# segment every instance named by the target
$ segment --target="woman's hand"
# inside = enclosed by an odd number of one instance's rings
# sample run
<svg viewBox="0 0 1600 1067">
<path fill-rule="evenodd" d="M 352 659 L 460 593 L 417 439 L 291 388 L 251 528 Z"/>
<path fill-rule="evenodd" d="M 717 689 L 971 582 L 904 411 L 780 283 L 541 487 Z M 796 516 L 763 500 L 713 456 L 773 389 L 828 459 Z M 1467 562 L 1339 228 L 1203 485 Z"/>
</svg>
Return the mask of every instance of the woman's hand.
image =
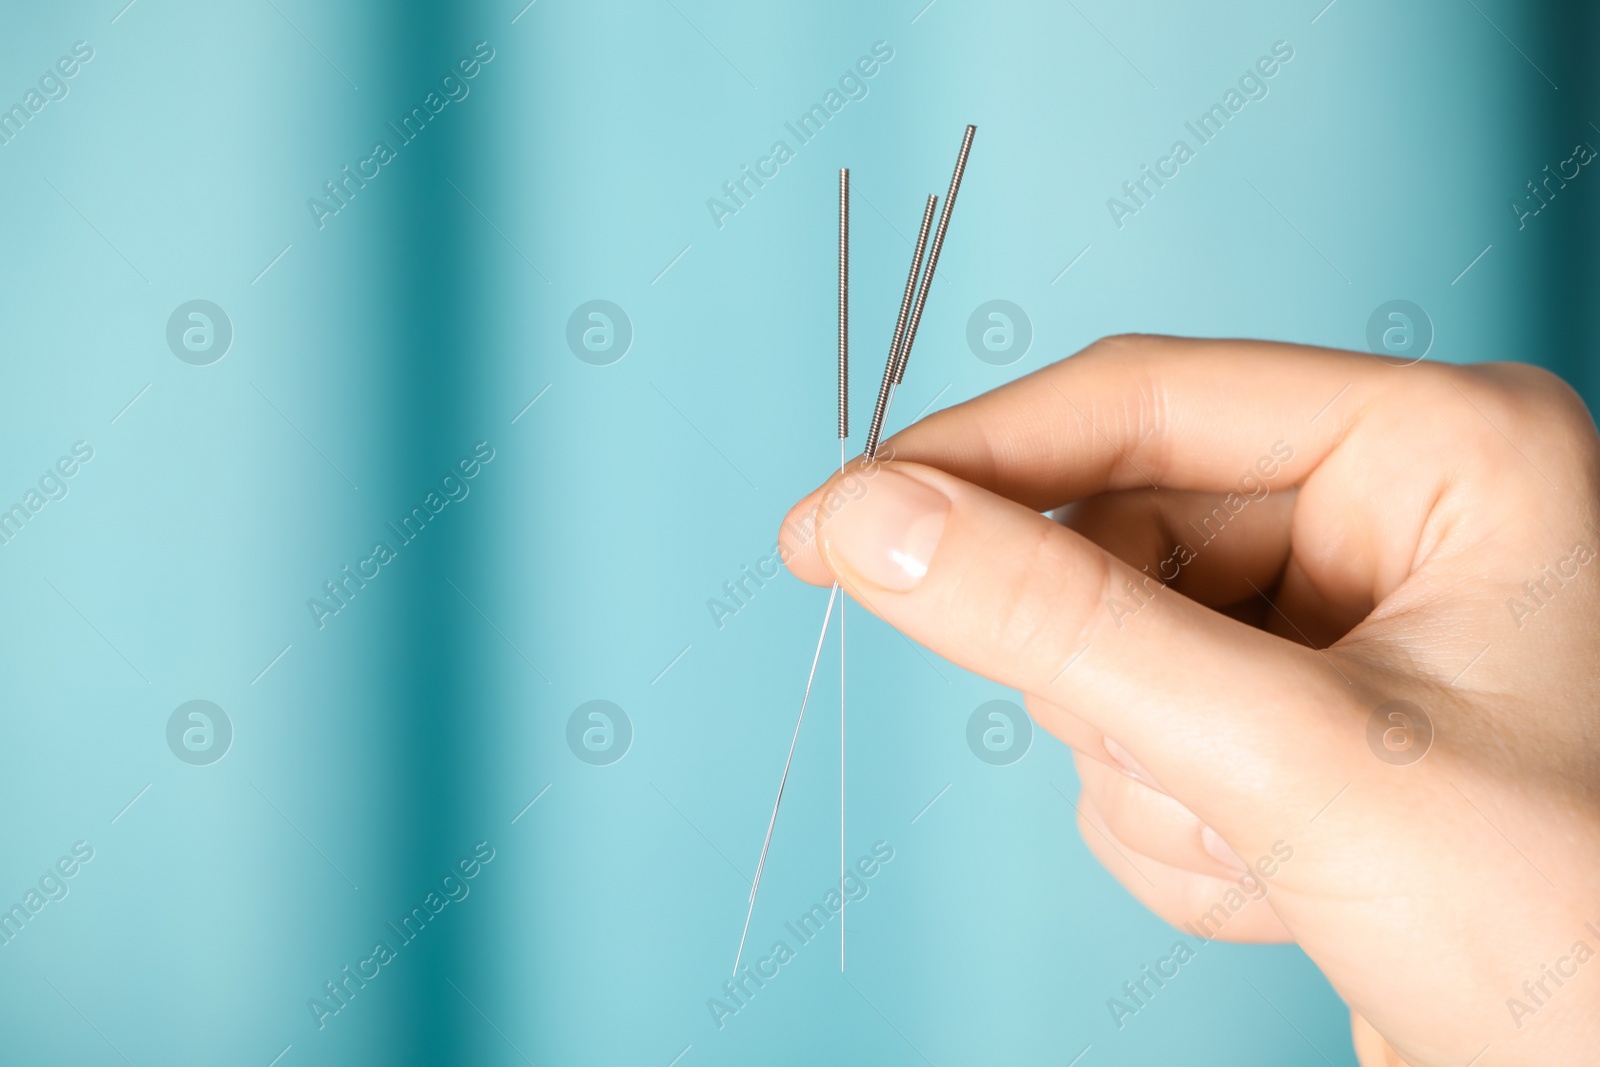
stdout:
<svg viewBox="0 0 1600 1067">
<path fill-rule="evenodd" d="M 884 444 L 890 461 L 834 479 L 797 505 L 783 526 L 790 568 L 807 582 L 840 584 L 871 611 L 953 662 L 1020 690 L 1034 719 L 1073 748 L 1083 785 L 1080 829 L 1090 849 L 1131 892 L 1170 923 L 1229 941 L 1297 941 L 1349 1003 L 1363 1065 L 1600 1064 L 1600 444 L 1584 404 L 1554 376 L 1524 365 L 1391 365 L 1364 355 L 1268 343 L 1120 336 L 972 401 L 929 417 Z M 1266 906 L 1220 906 L 1248 866 Z"/>
</svg>

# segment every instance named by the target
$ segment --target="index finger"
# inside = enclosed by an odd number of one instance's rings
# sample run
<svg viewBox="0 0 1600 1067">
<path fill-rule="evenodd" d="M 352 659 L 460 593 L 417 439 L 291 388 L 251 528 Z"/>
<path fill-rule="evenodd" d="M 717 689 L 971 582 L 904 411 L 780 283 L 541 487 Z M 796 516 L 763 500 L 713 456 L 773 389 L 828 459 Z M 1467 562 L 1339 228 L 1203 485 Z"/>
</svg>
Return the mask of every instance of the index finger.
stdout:
<svg viewBox="0 0 1600 1067">
<path fill-rule="evenodd" d="M 1244 477 L 1266 479 L 1275 490 L 1299 484 L 1341 440 L 1362 403 L 1389 384 L 1383 372 L 1393 370 L 1374 357 L 1335 350 L 1266 342 L 1133 335 L 1105 338 L 1073 356 L 964 403 L 929 416 L 884 442 L 883 455 L 932 466 L 1040 512 L 1109 490 L 1155 487 L 1223 493 L 1236 489 Z M 823 490 L 819 488 L 796 505 L 784 523 L 783 541 L 791 570 L 808 582 L 832 582 L 805 531 Z"/>
</svg>

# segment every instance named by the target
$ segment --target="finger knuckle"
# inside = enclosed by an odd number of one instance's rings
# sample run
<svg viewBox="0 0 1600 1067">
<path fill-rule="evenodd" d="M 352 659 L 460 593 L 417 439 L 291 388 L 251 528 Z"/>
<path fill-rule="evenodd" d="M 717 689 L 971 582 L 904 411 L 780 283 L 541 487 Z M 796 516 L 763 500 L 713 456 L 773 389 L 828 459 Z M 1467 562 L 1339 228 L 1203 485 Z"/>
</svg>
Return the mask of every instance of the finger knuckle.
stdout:
<svg viewBox="0 0 1600 1067">
<path fill-rule="evenodd" d="M 1099 358 L 1118 356 L 1126 356 L 1132 352 L 1146 349 L 1168 339 L 1158 335 L 1135 332 L 1127 332 L 1103 336 L 1090 343 L 1081 354 L 1086 355 L 1092 354 Z"/>
<path fill-rule="evenodd" d="M 1460 394 L 1455 400 L 1477 408 L 1480 414 L 1501 428 L 1532 436 L 1568 432 L 1575 423 L 1589 424 L 1588 410 L 1576 391 L 1558 375 L 1546 369 L 1523 363 L 1493 363 L 1465 367 L 1443 366 L 1439 368 L 1446 381 Z"/>
<path fill-rule="evenodd" d="M 1068 361 L 1059 364 L 1056 389 L 1070 406 L 1067 417 L 1077 429 L 1080 439 L 1076 454 L 1104 467 L 1104 479 L 1115 488 L 1148 485 L 1148 471 L 1166 471 L 1172 460 L 1170 436 L 1162 431 L 1171 423 L 1174 401 L 1162 369 L 1173 352 L 1186 343 L 1182 339 L 1131 333 L 1101 337 Z M 1106 386 L 1102 373 L 1085 372 L 1084 362 L 1116 361 L 1114 388 Z"/>
<path fill-rule="evenodd" d="M 1592 416 L 1578 392 L 1562 377 L 1546 369 L 1526 364 L 1505 364 L 1510 369 L 1514 387 L 1525 400 L 1531 420 L 1541 426 L 1566 432 L 1581 428 L 1588 429 L 1592 426 Z"/>
<path fill-rule="evenodd" d="M 1576 391 L 1557 375 L 1545 369 L 1522 363 L 1498 363 L 1467 366 L 1439 365 L 1433 369 L 1434 395 L 1423 399 L 1425 409 L 1435 397 L 1445 407 L 1438 409 L 1453 412 L 1450 454 L 1456 467 L 1484 471 L 1521 471 L 1530 466 L 1545 481 L 1583 477 L 1600 466 L 1600 445 L 1589 411 Z"/>
</svg>

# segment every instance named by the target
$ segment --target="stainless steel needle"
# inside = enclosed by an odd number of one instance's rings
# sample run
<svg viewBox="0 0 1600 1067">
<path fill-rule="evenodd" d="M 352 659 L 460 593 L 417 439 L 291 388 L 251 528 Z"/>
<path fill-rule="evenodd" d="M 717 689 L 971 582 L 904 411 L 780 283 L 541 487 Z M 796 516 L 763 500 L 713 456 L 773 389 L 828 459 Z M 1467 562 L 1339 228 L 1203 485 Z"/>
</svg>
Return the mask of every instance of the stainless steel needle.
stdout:
<svg viewBox="0 0 1600 1067">
<path fill-rule="evenodd" d="M 878 396 L 863 455 L 870 462 L 876 458 L 879 440 L 895 388 L 903 377 L 934 275 L 976 128 L 968 125 L 931 247 L 927 244 L 938 197 L 929 195 Z M 832 586 L 798 715 L 751 888 L 746 916 L 732 974 L 737 976 L 777 818 L 835 603 L 840 603 L 840 897 L 845 902 L 845 633 L 844 610 L 837 581 Z M 844 472 L 848 431 L 848 300 L 849 170 L 843 168 L 840 173 L 838 360 L 838 434 L 840 442 L 840 473 Z M 840 969 L 845 970 L 844 903 L 841 903 Z M 925 248 L 928 254 L 925 272 L 922 268 Z"/>
<path fill-rule="evenodd" d="M 848 421 L 849 338 L 848 333 L 849 291 L 849 170 L 845 168 L 840 170 L 838 346 L 838 434 L 840 446 L 840 474 L 845 470 Z M 845 751 L 845 602 L 840 602 L 840 828 L 839 889 L 841 902 L 840 911 L 840 969 L 843 974 L 845 967 L 845 941 L 847 898 L 845 894 Z M 834 583 L 835 593 L 840 587 Z"/>
<path fill-rule="evenodd" d="M 830 596 L 793 735 L 758 862 L 750 894 L 747 914 L 732 974 L 737 976 L 742 954 L 772 837 L 776 819 L 788 777 L 805 711 L 807 706 L 827 629 L 839 590 L 836 583 Z"/>
<path fill-rule="evenodd" d="M 903 379 L 904 373 L 928 297 L 975 133 L 976 127 L 969 124 L 966 129 L 936 231 L 929 249 L 927 263 L 917 301 L 907 328 L 905 339 L 899 350 L 894 375 L 894 384 L 898 386 Z"/>
<path fill-rule="evenodd" d="M 894 331 L 884 377 L 870 425 L 863 454 L 869 461 L 875 458 L 879 439 L 889 403 L 890 394 L 895 384 L 893 373 L 905 334 L 909 314 L 916 291 L 923 258 L 937 203 L 937 197 L 930 194 L 928 197 Z"/>
<path fill-rule="evenodd" d="M 903 330 L 898 325 L 891 348 L 890 359 L 869 430 L 864 454 L 869 461 L 876 457 L 877 449 L 893 391 L 902 381 L 929 293 L 975 133 L 975 126 L 967 125 L 938 225 L 928 250 L 927 266 L 923 271 L 914 309 L 907 323 L 905 309 L 911 294 L 932 208 L 933 196 L 926 213 L 906 297 L 902 302 L 901 321 L 905 323 Z"/>
<path fill-rule="evenodd" d="M 844 471 L 848 430 L 848 259 L 849 237 L 849 173 L 847 168 L 840 170 L 839 207 L 838 402 L 838 435 L 840 443 L 840 472 Z M 833 583 L 799 713 L 752 884 L 745 921 L 732 975 L 737 975 L 777 817 L 834 605 L 838 600 L 839 584 Z M 844 606 L 840 603 L 840 890 L 842 900 L 845 872 L 844 805 L 845 801 L 844 634 Z M 841 905 L 841 926 L 840 967 L 844 969 L 844 919 Z"/>
</svg>

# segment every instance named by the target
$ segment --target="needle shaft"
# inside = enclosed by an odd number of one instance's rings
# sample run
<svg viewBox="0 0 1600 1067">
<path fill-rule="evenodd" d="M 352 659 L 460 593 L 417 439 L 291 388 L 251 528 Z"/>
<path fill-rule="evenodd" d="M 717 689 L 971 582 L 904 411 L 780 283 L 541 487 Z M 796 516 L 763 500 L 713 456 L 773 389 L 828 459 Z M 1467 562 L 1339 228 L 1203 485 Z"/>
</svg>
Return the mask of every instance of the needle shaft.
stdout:
<svg viewBox="0 0 1600 1067">
<path fill-rule="evenodd" d="M 838 436 L 841 441 L 848 437 L 849 415 L 848 404 L 849 353 L 848 334 L 849 301 L 848 297 L 849 275 L 849 226 L 850 206 L 849 169 L 845 168 L 840 171 L 839 197 L 838 338 Z"/>
<path fill-rule="evenodd" d="M 908 320 L 937 203 L 937 197 L 930 194 L 927 200 L 912 261 L 900 307 L 883 380 L 866 441 L 864 455 L 869 460 L 875 457 L 892 389 L 895 384 L 893 372 L 898 363 L 898 354 L 905 338 Z"/>
<path fill-rule="evenodd" d="M 845 168 L 840 171 L 838 346 L 838 390 L 840 461 L 840 474 L 844 473 L 848 438 L 849 328 L 849 170 Z M 845 871 L 846 735 L 845 702 L 845 604 L 842 600 L 839 605 L 840 617 L 840 786 L 839 819 L 841 923 L 840 930 L 840 969 L 842 974 L 845 966 L 845 902 L 844 887 Z"/>
<path fill-rule="evenodd" d="M 876 459 L 880 436 L 894 393 L 903 376 L 926 303 L 976 128 L 967 126 L 955 168 L 931 246 L 928 241 L 938 197 L 928 197 L 864 451 L 867 461 Z M 840 897 L 844 898 L 846 842 L 845 835 L 845 610 L 839 597 L 840 585 L 833 583 L 794 729 L 751 887 L 746 915 L 732 974 L 737 977 L 777 819 L 834 606 L 840 603 Z M 838 431 L 840 443 L 840 473 L 844 473 L 848 427 L 848 319 L 849 171 L 841 168 L 839 192 Z M 845 923 L 841 907 L 840 972 L 845 967 Z M 928 257 L 923 271 L 924 252 Z"/>
<path fill-rule="evenodd" d="M 975 133 L 975 126 L 969 124 L 966 129 L 936 230 L 929 249 L 927 262 L 917 300 L 908 325 L 905 338 L 896 356 L 896 365 L 893 378 L 896 385 L 901 383 L 932 284 L 940 255 Z"/>
<path fill-rule="evenodd" d="M 746 918 L 732 974 L 737 975 L 742 954 L 773 834 L 776 819 L 790 771 L 800 730 L 816 673 L 824 640 L 840 587 L 835 583 L 831 593 L 808 677 L 795 728 L 784 766 L 777 793 L 752 884 Z"/>
</svg>

